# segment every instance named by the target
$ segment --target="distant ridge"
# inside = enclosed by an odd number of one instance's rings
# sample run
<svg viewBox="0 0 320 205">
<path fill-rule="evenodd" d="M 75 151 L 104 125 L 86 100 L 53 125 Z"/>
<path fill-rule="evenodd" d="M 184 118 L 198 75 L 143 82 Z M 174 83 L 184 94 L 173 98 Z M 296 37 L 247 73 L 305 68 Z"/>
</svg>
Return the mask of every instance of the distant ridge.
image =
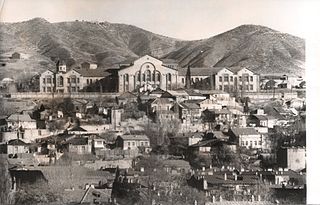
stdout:
<svg viewBox="0 0 320 205">
<path fill-rule="evenodd" d="M 184 41 L 156 34 L 131 25 L 102 22 L 74 21 L 70 22 L 51 23 L 42 18 L 35 18 L 28 21 L 16 23 L 2 23 L 0 30 L 0 54 L 2 55 L 18 51 L 30 57 L 21 62 L 14 62 L 8 64 L 0 70 L 0 77 L 10 77 L 20 69 L 24 71 L 24 75 L 33 74 L 54 66 L 54 61 L 59 58 L 66 60 L 68 65 L 75 65 L 84 61 L 97 62 L 100 67 L 106 68 L 111 67 L 116 63 L 129 58 L 135 58 L 147 54 L 162 58 L 169 58 L 177 60 L 182 67 L 189 65 L 195 67 L 228 66 L 244 66 L 260 73 L 304 73 L 305 51 L 305 43 L 303 39 L 262 26 L 252 25 L 243 25 L 207 39 L 192 41 Z"/>
</svg>

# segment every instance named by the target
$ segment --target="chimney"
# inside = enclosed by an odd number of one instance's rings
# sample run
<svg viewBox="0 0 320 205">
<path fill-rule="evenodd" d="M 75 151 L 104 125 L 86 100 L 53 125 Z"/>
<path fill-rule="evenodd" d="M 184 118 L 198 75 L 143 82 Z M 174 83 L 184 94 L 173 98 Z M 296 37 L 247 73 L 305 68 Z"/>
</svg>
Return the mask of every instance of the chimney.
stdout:
<svg viewBox="0 0 320 205">
<path fill-rule="evenodd" d="M 205 171 L 205 167 L 202 167 L 202 171 Z"/>
<path fill-rule="evenodd" d="M 224 179 L 226 182 L 227 178 L 227 173 L 225 173 L 224 175 Z"/>
<path fill-rule="evenodd" d="M 237 174 L 235 174 L 235 181 L 237 181 Z"/>
<path fill-rule="evenodd" d="M 142 172 L 144 172 L 144 167 L 141 167 L 140 170 Z"/>
</svg>

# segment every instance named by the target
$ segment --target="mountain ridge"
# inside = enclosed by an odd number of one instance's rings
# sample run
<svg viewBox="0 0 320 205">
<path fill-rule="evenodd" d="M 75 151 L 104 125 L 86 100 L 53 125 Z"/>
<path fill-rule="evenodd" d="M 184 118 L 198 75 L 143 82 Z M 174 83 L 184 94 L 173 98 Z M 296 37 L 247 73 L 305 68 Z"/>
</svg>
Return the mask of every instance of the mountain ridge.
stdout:
<svg viewBox="0 0 320 205">
<path fill-rule="evenodd" d="M 170 58 L 178 61 L 179 65 L 183 67 L 190 65 L 194 67 L 231 66 L 245 66 L 261 74 L 273 72 L 296 73 L 304 73 L 305 43 L 303 39 L 292 35 L 283 33 L 264 26 L 248 24 L 240 26 L 209 38 L 189 41 L 168 37 L 151 32 L 132 25 L 104 22 L 72 21 L 51 23 L 42 18 L 35 18 L 30 20 L 16 23 L 1 23 L 0 34 L 0 55 L 16 52 L 25 53 L 29 58 L 23 60 L 24 63 L 8 63 L 0 72 L 0 76 L 10 77 L 15 72 L 23 68 L 25 72 L 33 74 L 54 66 L 54 62 L 58 59 L 66 60 L 69 66 L 79 64 L 84 61 L 97 62 L 99 67 L 106 68 L 113 67 L 116 63 L 129 58 L 135 58 L 148 54 L 161 58 Z"/>
</svg>

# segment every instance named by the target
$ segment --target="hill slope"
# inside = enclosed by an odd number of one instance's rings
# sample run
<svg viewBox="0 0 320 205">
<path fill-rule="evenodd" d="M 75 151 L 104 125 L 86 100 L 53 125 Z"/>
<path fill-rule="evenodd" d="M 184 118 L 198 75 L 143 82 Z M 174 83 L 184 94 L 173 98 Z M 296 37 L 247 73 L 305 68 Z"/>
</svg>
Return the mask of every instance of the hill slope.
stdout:
<svg viewBox="0 0 320 205">
<path fill-rule="evenodd" d="M 305 43 L 303 39 L 287 34 L 281 33 L 266 27 L 253 25 L 243 25 L 234 29 L 216 36 L 203 40 L 189 42 L 183 47 L 165 56 L 168 58 L 172 58 L 176 59 L 180 62 L 181 66 L 185 66 L 189 64 L 194 67 L 209 66 L 245 66 L 261 74 L 274 73 L 304 73 L 305 51 Z"/>
<path fill-rule="evenodd" d="M 182 67 L 189 64 L 195 67 L 210 66 L 234 66 L 239 65 L 248 67 L 260 73 L 280 72 L 285 73 L 304 73 L 305 44 L 303 39 L 286 34 L 281 33 L 265 27 L 252 25 L 244 25 L 216 36 L 207 39 L 195 41 L 184 41 L 155 34 L 131 25 L 119 24 L 114 24 L 106 22 L 89 22 L 83 21 L 52 23 L 40 18 L 36 18 L 28 21 L 17 23 L 0 23 L 0 55 L 8 55 L 16 51 L 24 54 L 22 60 L 8 62 L 6 66 L 0 68 L 0 79 L 4 77 L 16 77 L 25 78 L 54 66 L 54 61 L 58 58 L 66 60 L 68 65 L 78 64 L 84 61 L 97 62 L 100 67 L 109 67 L 122 60 L 149 54 L 160 57 L 176 59 Z"/>
</svg>

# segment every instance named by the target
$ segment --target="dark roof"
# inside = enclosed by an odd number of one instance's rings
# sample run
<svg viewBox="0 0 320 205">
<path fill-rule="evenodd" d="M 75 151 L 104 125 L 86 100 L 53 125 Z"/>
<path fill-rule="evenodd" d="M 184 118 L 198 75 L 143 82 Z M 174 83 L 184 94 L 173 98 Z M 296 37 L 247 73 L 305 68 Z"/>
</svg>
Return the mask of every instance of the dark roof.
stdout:
<svg viewBox="0 0 320 205">
<path fill-rule="evenodd" d="M 88 138 L 76 137 L 71 139 L 70 139 L 66 142 L 67 144 L 78 145 L 87 145 L 88 143 Z"/>
<path fill-rule="evenodd" d="M 170 59 L 166 58 L 165 59 L 161 59 L 161 60 L 163 63 L 164 64 L 178 64 L 178 61 L 174 59 Z"/>
<path fill-rule="evenodd" d="M 23 146 L 29 145 L 23 141 L 19 139 L 12 139 L 14 140 L 9 140 L 8 143 L 8 145 Z"/>
<path fill-rule="evenodd" d="M 74 126 L 76 127 L 72 127 L 69 131 L 79 131 L 86 132 L 88 131 L 83 128 L 79 126 Z"/>
<path fill-rule="evenodd" d="M 0 127 L 2 125 L 6 125 L 7 123 L 6 119 L 2 119 L 4 118 L 0 119 Z"/>
<path fill-rule="evenodd" d="M 236 136 L 243 135 L 257 135 L 259 134 L 254 128 L 248 127 L 250 128 L 231 128 L 231 130 Z"/>
<path fill-rule="evenodd" d="M 110 75 L 110 73 L 105 70 L 100 68 L 92 69 L 80 68 L 82 69 L 74 69 L 74 70 L 82 75 L 82 76 L 87 77 L 105 77 Z"/>
<path fill-rule="evenodd" d="M 226 109 L 207 109 L 210 111 L 215 113 L 216 114 L 231 114 L 230 110 Z"/>
<path fill-rule="evenodd" d="M 209 76 L 216 73 L 222 69 L 222 66 L 221 68 L 205 67 L 191 67 L 190 70 L 191 76 Z M 181 68 L 180 70 L 179 68 L 178 75 L 181 76 L 186 76 L 187 70 L 187 68 Z"/>
<path fill-rule="evenodd" d="M 181 106 L 186 109 L 200 109 L 200 106 L 198 104 L 194 103 L 180 103 Z"/>
</svg>

